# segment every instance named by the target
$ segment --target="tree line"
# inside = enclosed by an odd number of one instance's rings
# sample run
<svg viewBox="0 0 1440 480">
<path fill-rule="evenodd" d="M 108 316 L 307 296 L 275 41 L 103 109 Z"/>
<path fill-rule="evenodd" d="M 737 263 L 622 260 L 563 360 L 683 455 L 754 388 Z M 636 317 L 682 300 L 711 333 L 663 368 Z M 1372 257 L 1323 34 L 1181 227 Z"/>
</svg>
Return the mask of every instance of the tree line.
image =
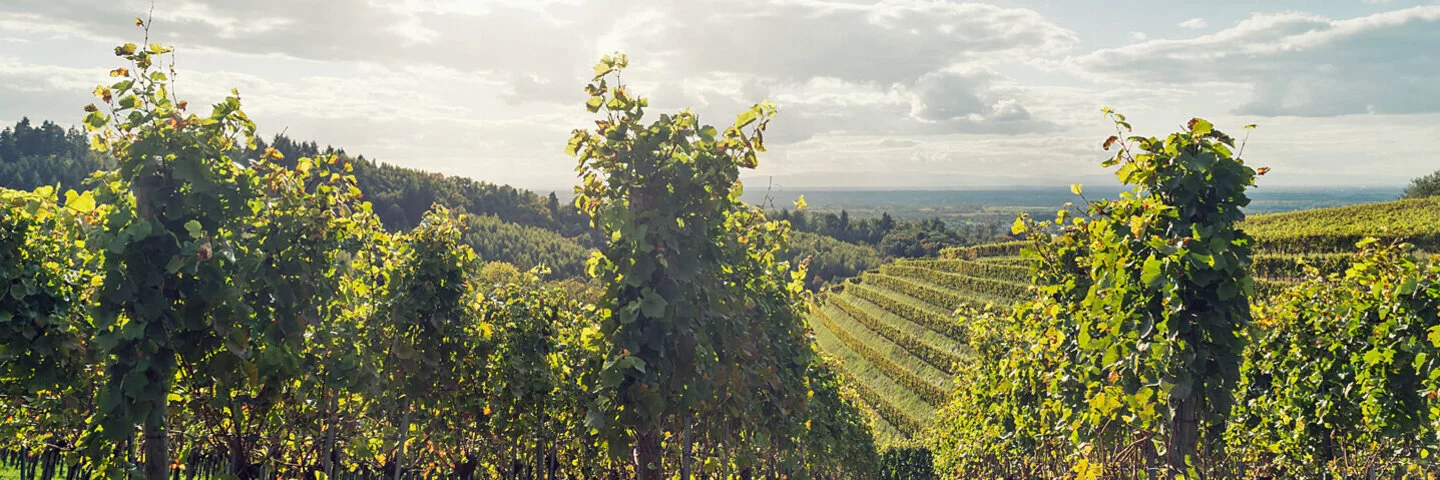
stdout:
<svg viewBox="0 0 1440 480">
<path fill-rule="evenodd" d="M 831 212 L 792 211 L 787 208 L 776 213 L 776 218 L 790 222 L 795 230 L 826 236 L 842 241 L 870 247 L 890 258 L 914 258 L 937 255 L 943 248 L 981 244 L 1011 238 L 997 223 L 983 222 L 967 222 L 952 226 L 939 218 L 930 218 L 919 221 L 896 220 L 887 213 L 875 218 L 852 219 L 846 210 L 841 210 L 838 214 Z"/>
</svg>

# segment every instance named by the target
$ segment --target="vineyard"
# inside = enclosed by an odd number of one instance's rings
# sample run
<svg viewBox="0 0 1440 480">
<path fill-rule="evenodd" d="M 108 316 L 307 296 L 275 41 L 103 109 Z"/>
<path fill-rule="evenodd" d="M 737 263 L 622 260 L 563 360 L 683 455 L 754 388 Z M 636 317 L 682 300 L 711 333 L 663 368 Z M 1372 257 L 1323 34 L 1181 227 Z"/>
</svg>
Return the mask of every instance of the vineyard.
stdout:
<svg viewBox="0 0 1440 480">
<path fill-rule="evenodd" d="M 1427 260 L 1440 244 L 1440 203 L 1426 198 L 1243 218 L 1244 190 L 1215 183 L 1221 177 L 1245 186 L 1267 169 L 1249 169 L 1235 157 L 1233 140 L 1199 118 L 1166 139 L 1131 137 L 1109 165 L 1123 165 L 1116 176 L 1138 188 L 1117 200 L 1086 200 L 1079 185 L 1071 187 L 1085 208 L 1060 210 L 1052 222 L 1017 218 L 1013 232 L 1030 240 L 943 250 L 940 258 L 892 262 L 816 297 L 809 318 L 822 350 L 841 359 L 841 373 L 856 384 L 882 446 L 931 449 L 937 472 L 959 478 L 1205 478 L 1437 478 L 1440 468 L 1435 458 L 1440 442 L 1440 269 Z M 1153 160 L 1186 151 L 1183 163 Z M 1121 133 L 1130 128 L 1121 115 L 1110 113 Z"/>
<path fill-rule="evenodd" d="M 998 244 L 948 250 L 944 255 L 954 258 L 902 260 L 879 268 L 818 297 L 808 318 L 821 350 L 839 359 L 840 370 L 864 395 L 865 412 L 876 426 L 876 441 L 883 445 L 906 445 L 934 423 L 936 413 L 956 386 L 965 365 L 975 359 L 966 342 L 967 326 L 957 319 L 956 312 L 1000 311 L 1031 293 L 1028 266 L 1019 265 L 1018 244 Z"/>
<path fill-rule="evenodd" d="M 1264 253 L 1309 254 L 1353 251 L 1356 243 L 1369 236 L 1386 242 L 1402 239 L 1424 249 L 1433 250 L 1440 246 L 1440 196 L 1377 203 L 1258 216 L 1246 221 L 1242 227 L 1258 241 L 1257 251 Z"/>
<path fill-rule="evenodd" d="M 961 366 L 975 359 L 965 337 L 970 327 L 964 319 L 983 310 L 1002 311 L 1034 295 L 1029 261 L 1020 255 L 1027 242 L 1007 242 L 946 249 L 936 259 L 904 259 L 882 266 L 819 296 L 811 307 L 810 323 L 822 351 L 841 359 L 841 370 L 864 394 L 865 412 L 877 426 L 877 440 L 881 445 L 905 444 L 931 426 L 937 410 L 963 379 Z M 1440 246 L 1440 198 L 1424 198 L 1355 206 L 1255 216 L 1240 224 L 1260 245 L 1251 267 L 1260 295 L 1279 295 L 1303 281 L 1310 267 L 1323 274 L 1341 274 L 1358 260 L 1354 244 L 1367 236 L 1418 241 L 1419 254 Z"/>
<path fill-rule="evenodd" d="M 382 222 L 347 157 L 325 154 L 293 158 L 260 143 L 237 90 L 203 114 L 175 95 L 168 46 L 124 43 L 113 52 L 124 61 L 85 109 L 90 143 L 115 169 L 94 172 L 81 187 L 0 191 L 0 480 L 183 479 L 412 480 L 430 478 L 570 479 L 1291 478 L 1440 478 L 1440 263 L 1440 197 L 1246 217 L 1247 192 L 1266 171 L 1242 160 L 1245 144 L 1198 117 L 1167 137 L 1133 136 L 1125 116 L 1106 109 L 1116 134 L 1103 142 L 1120 182 L 1133 188 L 1114 199 L 1089 199 L 1073 184 L 1077 201 L 1043 221 L 1021 213 L 1010 228 L 1011 241 L 949 248 L 925 239 L 927 256 L 879 264 L 877 251 L 817 234 L 793 235 L 792 224 L 742 200 L 741 172 L 756 168 L 777 106 L 759 102 L 717 129 L 688 110 L 648 117 L 649 101 L 619 82 L 629 58 L 606 55 L 583 90 L 594 127 L 574 130 L 564 151 L 576 159 L 575 217 L 588 219 L 590 229 L 570 238 L 540 225 L 564 223 L 527 209 L 525 226 L 432 205 L 422 213 Z M 827 278 L 860 267 L 868 271 L 837 283 L 815 282 L 791 239 L 822 249 Z M 535 269 L 487 259 L 516 242 L 537 243 L 514 259 Z M 547 265 L 588 278 L 556 280 Z M 596 240 L 589 259 L 575 237 Z"/>
<path fill-rule="evenodd" d="M 160 67 L 172 50 L 160 44 L 116 46 L 124 65 L 109 72 L 115 83 L 98 87 L 84 121 L 92 147 L 115 159 L 116 169 L 92 174 L 83 190 L 0 190 L 0 477 L 57 478 L 415 479 L 422 478 L 590 479 L 876 477 L 883 461 L 848 389 L 806 338 L 800 300 L 807 276 L 805 262 L 787 262 L 790 226 L 741 201 L 740 170 L 756 167 L 774 106 L 759 103 L 719 130 L 686 111 L 645 123 L 647 101 L 618 82 L 627 58 L 607 55 L 596 68 L 584 107 L 601 118 L 594 130 L 576 129 L 567 148 L 585 179 L 576 189 L 576 206 L 608 242 L 584 262 L 554 234 L 534 262 L 587 270 L 590 282 L 551 281 L 544 266 L 526 272 L 480 258 L 466 236 L 546 237 L 435 205 L 410 227 L 391 232 L 364 199 L 351 160 L 333 154 L 287 160 L 277 148 L 260 148 L 236 90 L 206 113 L 173 96 L 173 70 Z"/>
</svg>

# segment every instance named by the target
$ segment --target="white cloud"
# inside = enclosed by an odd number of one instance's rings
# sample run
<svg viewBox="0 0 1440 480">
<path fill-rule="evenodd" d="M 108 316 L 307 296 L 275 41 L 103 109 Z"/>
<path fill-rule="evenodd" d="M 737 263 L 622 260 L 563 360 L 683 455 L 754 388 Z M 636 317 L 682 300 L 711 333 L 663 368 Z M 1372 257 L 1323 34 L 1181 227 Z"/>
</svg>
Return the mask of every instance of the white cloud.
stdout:
<svg viewBox="0 0 1440 480">
<path fill-rule="evenodd" d="M 1220 91 L 1238 89 L 1250 91 L 1249 99 L 1233 107 L 1236 114 L 1324 116 L 1334 115 L 1440 112 L 1440 66 L 1430 53 L 1440 42 L 1440 6 L 1422 6 L 1339 21 L 1301 13 L 1257 14 L 1231 27 L 1213 34 L 1178 40 L 1157 40 L 1094 52 L 1071 59 L 1070 63 L 1094 77 L 1129 84 L 1205 86 Z"/>
<path fill-rule="evenodd" d="M 1208 22 L 1204 18 L 1200 18 L 1192 18 L 1179 23 L 1178 26 L 1189 29 L 1203 29 L 1208 26 Z"/>
<path fill-rule="evenodd" d="M 1108 135 L 1097 109 L 1112 105 L 1154 135 L 1197 114 L 1223 125 L 1263 124 L 1253 152 L 1273 162 L 1278 174 L 1355 176 L 1378 169 L 1351 159 L 1381 157 L 1396 177 L 1433 170 L 1434 152 L 1440 150 L 1440 68 L 1432 51 L 1440 42 L 1440 6 L 1419 7 L 1348 19 L 1298 13 L 1260 13 L 1212 33 L 1178 30 L 1191 38 L 1165 39 L 1127 30 L 1086 31 L 1088 18 L 1050 17 L 1028 8 L 930 0 L 561 0 L 252 1 L 241 2 L 158 0 L 153 37 L 180 48 L 181 93 L 200 105 L 237 86 L 262 130 L 330 143 L 383 161 L 497 182 L 555 186 L 573 181 L 573 160 L 561 153 L 570 128 L 584 128 L 592 117 L 580 106 L 594 60 L 620 48 L 632 57 L 625 81 L 652 100 L 652 114 L 690 106 L 708 123 L 723 125 L 751 103 L 768 98 L 780 106 L 760 173 L 833 185 L 944 186 L 1042 181 L 1065 183 L 1068 176 L 1100 175 L 1098 141 Z M 0 45 L 21 46 L 0 53 L 0 122 L 27 116 L 77 122 L 94 84 L 107 81 L 113 43 L 139 40 L 128 20 L 147 11 L 150 0 L 9 0 L 0 3 Z M 1208 28 L 1198 17 L 1181 26 Z M 1078 52 L 1085 45 L 1123 46 Z"/>
</svg>

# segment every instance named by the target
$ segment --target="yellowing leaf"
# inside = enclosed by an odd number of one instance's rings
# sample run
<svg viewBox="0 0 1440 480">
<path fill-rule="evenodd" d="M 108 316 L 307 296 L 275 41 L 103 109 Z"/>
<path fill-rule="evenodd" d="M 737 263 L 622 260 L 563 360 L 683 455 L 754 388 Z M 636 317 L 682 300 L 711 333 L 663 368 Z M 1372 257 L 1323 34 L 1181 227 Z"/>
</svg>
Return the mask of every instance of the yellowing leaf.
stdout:
<svg viewBox="0 0 1440 480">
<path fill-rule="evenodd" d="M 1028 227 L 1024 221 L 1022 217 L 1017 217 L 1012 225 L 1011 230 L 1012 235 L 1019 235 L 1024 233 L 1028 231 Z"/>
<path fill-rule="evenodd" d="M 77 194 L 74 190 L 70 190 L 65 193 L 66 199 L 65 206 L 75 211 L 84 212 L 88 212 L 92 211 L 97 207 L 92 193 L 88 191 L 82 194 Z"/>
</svg>

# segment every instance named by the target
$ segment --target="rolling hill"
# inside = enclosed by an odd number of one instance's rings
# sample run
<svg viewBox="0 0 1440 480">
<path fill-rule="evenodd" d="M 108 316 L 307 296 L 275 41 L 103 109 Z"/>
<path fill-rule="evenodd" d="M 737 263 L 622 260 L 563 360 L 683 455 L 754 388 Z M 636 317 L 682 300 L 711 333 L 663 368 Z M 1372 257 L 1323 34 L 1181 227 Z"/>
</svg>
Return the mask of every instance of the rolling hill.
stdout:
<svg viewBox="0 0 1440 480">
<path fill-rule="evenodd" d="M 834 358 L 863 398 L 881 444 L 891 444 L 909 439 L 934 421 L 935 411 L 954 387 L 961 367 L 972 358 L 965 342 L 965 329 L 956 309 L 966 308 L 1004 309 L 1031 293 L 1028 262 L 1019 256 L 1025 242 L 1009 242 L 943 250 L 940 258 L 899 260 L 879 267 L 816 296 L 810 307 L 810 325 L 820 349 Z M 1304 276 L 1305 264 L 1327 272 L 1343 272 L 1349 265 L 1355 242 L 1371 235 L 1385 241 L 1405 240 L 1416 244 L 1423 253 L 1440 249 L 1440 198 L 1425 198 L 1255 216 L 1243 224 L 1257 244 L 1252 271 L 1261 297 L 1279 291 Z"/>
</svg>

